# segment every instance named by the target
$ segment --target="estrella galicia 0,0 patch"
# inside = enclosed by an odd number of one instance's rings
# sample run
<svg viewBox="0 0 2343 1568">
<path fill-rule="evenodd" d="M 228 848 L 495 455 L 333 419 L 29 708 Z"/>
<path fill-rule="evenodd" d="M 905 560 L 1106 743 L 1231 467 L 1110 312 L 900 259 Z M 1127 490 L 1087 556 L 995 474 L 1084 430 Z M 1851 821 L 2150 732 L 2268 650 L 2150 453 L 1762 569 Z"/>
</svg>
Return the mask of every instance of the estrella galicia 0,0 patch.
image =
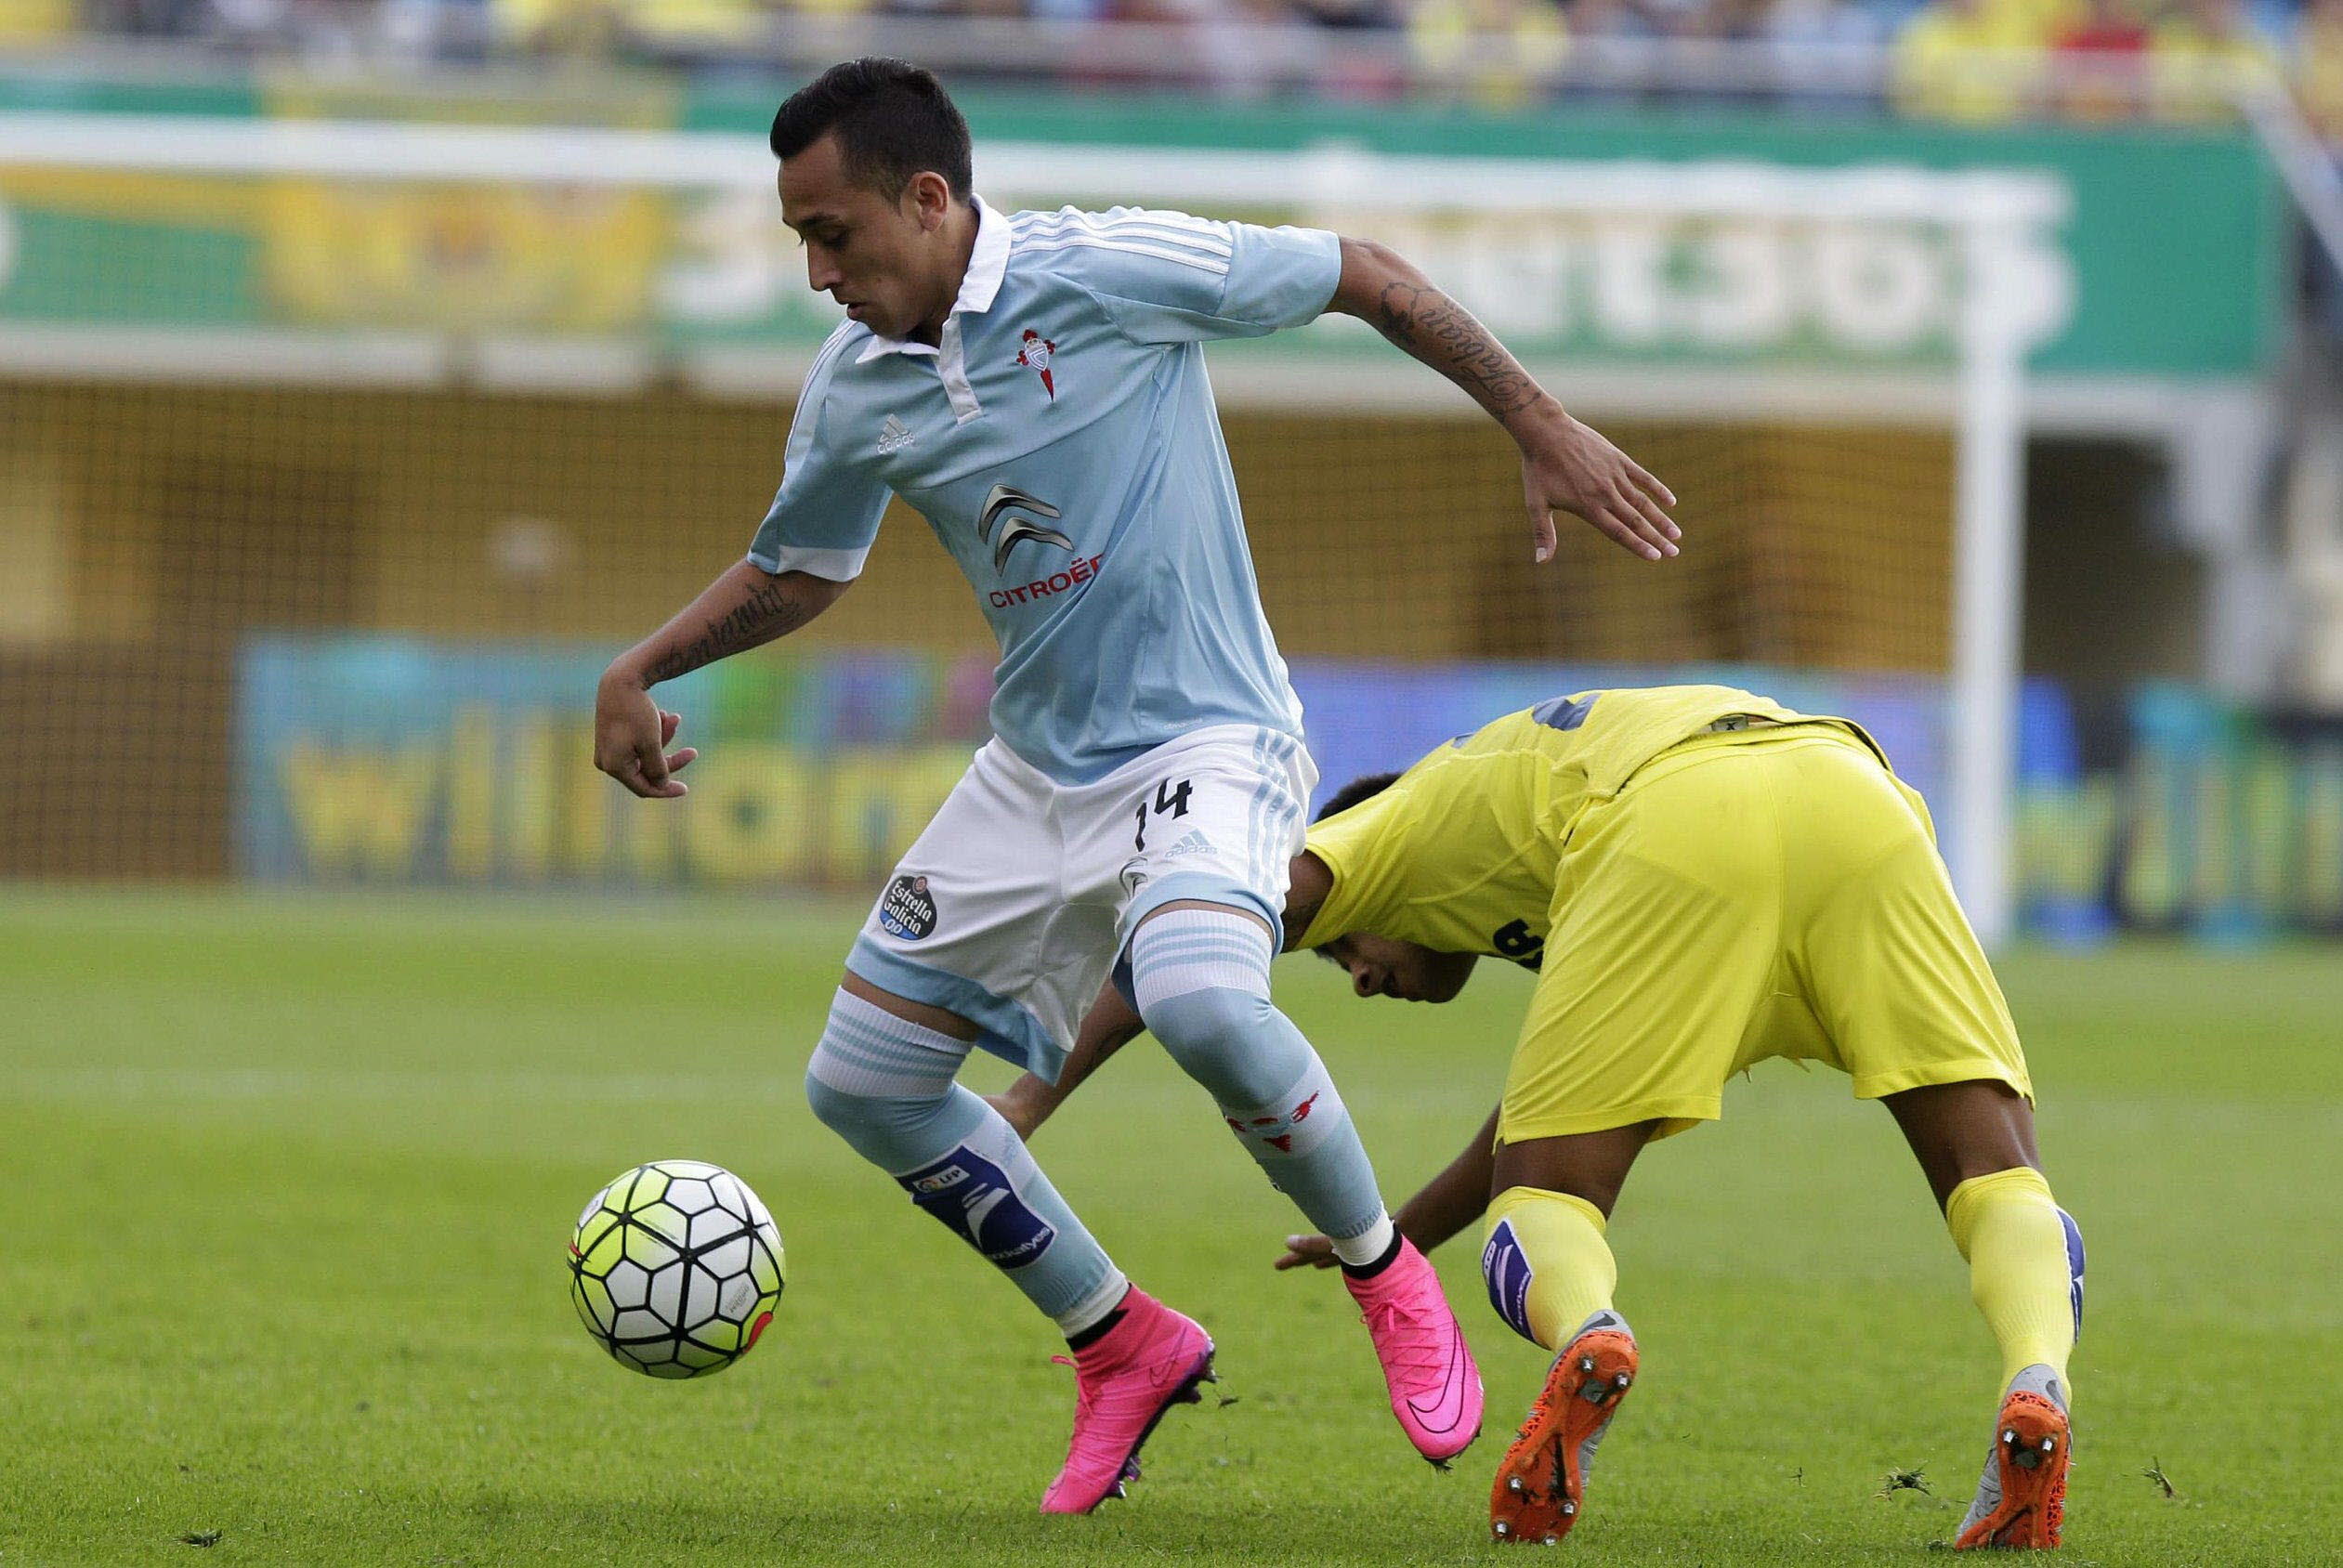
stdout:
<svg viewBox="0 0 2343 1568">
<path fill-rule="evenodd" d="M 879 908 L 879 922 L 884 932 L 904 941 L 918 941 L 935 930 L 938 910 L 924 876 L 906 876 L 897 877 L 886 889 Z"/>
</svg>

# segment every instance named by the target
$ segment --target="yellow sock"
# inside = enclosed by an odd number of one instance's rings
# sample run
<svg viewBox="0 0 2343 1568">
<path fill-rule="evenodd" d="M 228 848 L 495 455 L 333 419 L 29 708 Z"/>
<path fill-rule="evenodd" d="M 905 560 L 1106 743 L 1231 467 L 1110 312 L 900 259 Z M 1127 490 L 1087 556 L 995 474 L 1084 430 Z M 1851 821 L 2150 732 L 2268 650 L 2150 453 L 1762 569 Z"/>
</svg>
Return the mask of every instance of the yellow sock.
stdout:
<svg viewBox="0 0 2343 1568">
<path fill-rule="evenodd" d="M 1571 1195 L 1517 1185 L 1499 1195 L 1488 1209 L 1483 1268 L 1494 1306 L 1515 1332 L 1557 1353 L 1589 1315 L 1610 1307 L 1617 1276 L 1616 1263 L 1604 1239 L 1606 1222 L 1596 1206 Z"/>
<path fill-rule="evenodd" d="M 1945 1222 L 1961 1253 L 1971 1266 L 1972 1297 L 2002 1350 L 2004 1387 L 2025 1366 L 2046 1363 L 2064 1381 L 2076 1331 L 2079 1235 L 2074 1260 L 2069 1257 L 2069 1227 L 2040 1172 L 2022 1166 L 1970 1179 L 1957 1187 L 1946 1203 Z"/>
</svg>

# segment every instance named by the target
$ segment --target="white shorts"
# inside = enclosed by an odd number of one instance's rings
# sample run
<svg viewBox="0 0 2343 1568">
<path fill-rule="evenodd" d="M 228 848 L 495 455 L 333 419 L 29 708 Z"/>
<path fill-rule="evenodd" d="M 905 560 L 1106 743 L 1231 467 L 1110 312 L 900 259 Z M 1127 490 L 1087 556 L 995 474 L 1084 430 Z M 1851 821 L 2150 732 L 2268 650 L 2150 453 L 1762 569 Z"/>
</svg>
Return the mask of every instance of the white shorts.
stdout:
<svg viewBox="0 0 2343 1568">
<path fill-rule="evenodd" d="M 1316 770 L 1299 738 L 1270 729 L 1235 724 L 1204 728 L 1149 751 L 1092 784 L 1059 785 L 994 739 L 984 746 L 884 889 L 847 958 L 847 970 L 887 992 L 950 1011 L 981 1026 L 985 1049 L 1054 1081 L 1080 1023 L 1113 971 L 1137 921 L 1171 900 L 1199 899 L 1255 910 L 1279 934 L 1290 857 L 1301 850 Z"/>
</svg>

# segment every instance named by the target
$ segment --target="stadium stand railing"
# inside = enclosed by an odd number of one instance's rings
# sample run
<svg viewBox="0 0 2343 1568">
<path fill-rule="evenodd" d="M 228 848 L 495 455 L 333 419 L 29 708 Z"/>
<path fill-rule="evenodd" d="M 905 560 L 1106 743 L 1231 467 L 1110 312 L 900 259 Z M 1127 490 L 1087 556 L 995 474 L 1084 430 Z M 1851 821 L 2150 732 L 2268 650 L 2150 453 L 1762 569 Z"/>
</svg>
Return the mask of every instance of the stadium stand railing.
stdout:
<svg viewBox="0 0 2343 1568">
<path fill-rule="evenodd" d="M 344 6 L 197 5 L 149 7 L 128 22 L 93 7 L 85 25 L 39 33 L 0 26 L 0 69 L 182 72 L 217 63 L 261 60 L 335 72 L 589 63 L 730 78 L 809 72 L 852 54 L 886 53 L 920 60 L 960 83 L 1118 91 L 1175 89 L 1239 99 L 1302 96 L 1360 100 L 1448 99 L 1496 110 L 1700 103 L 1774 105 L 1800 113 L 1898 114 L 1958 122 L 2152 120 L 2186 124 L 2236 119 L 2244 94 L 2291 87 L 2319 131 L 2343 136 L 2343 0 L 2325 0 L 2272 26 L 2218 1 L 2115 25 L 2075 8 L 2003 0 L 1940 0 L 1930 6 L 1819 4 L 1630 6 L 1583 0 L 1571 7 L 1437 0 L 1359 10 L 1350 25 L 1334 25 L 1299 5 L 1140 9 L 1135 20 L 1036 7 L 1029 15 L 895 14 L 763 6 L 433 4 L 426 0 L 367 0 Z"/>
</svg>

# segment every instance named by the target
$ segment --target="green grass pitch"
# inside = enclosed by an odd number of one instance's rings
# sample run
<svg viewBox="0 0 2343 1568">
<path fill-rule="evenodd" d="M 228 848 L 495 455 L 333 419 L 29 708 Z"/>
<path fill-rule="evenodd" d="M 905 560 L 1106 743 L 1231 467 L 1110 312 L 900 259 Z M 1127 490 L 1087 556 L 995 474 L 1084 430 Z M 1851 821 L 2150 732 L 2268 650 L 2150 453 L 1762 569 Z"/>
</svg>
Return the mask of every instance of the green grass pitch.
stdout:
<svg viewBox="0 0 2343 1568">
<path fill-rule="evenodd" d="M 1487 1312 L 1469 1243 L 1438 1258 L 1488 1378 L 1490 1431 L 1450 1475 L 1415 1460 L 1384 1407 L 1366 1339 L 1334 1278 L 1268 1268 L 1289 1217 L 1194 1089 L 1143 1042 L 1037 1139 L 1037 1153 L 1130 1273 L 1207 1324 L 1221 1343 L 1221 1398 L 1167 1419 L 1132 1498 L 1087 1520 L 1041 1520 L 1034 1507 L 1062 1452 L 1072 1379 L 1019 1297 L 810 1119 L 798 1086 L 855 915 L 760 905 L 15 893 L 0 910 L 0 1563 L 1471 1563 L 1504 1560 L 1485 1538 L 1486 1480 L 1542 1367 Z M 2343 1562 L 2343 960 L 2323 948 L 2232 957 L 2138 946 L 2090 958 L 2020 953 L 2003 967 L 2040 1085 L 2050 1176 L 2093 1248 L 2067 1561 L 2124 1564 Z M 1954 1251 L 1885 1114 L 1850 1100 L 1843 1078 L 1772 1064 L 1730 1091 L 1726 1121 L 1656 1148 L 1630 1185 L 1612 1232 L 1645 1373 L 1603 1455 L 1586 1522 L 1561 1550 L 1591 1564 L 1916 1562 L 1954 1526 L 1988 1436 L 1995 1362 Z M 761 1348 L 719 1378 L 673 1385 L 622 1372 L 588 1341 L 567 1302 L 563 1244 L 584 1197 L 622 1167 L 665 1155 L 726 1163 L 768 1200 L 787 1241 L 791 1287 Z M 1488 972 L 1451 1008 L 1352 1001 L 1325 965 L 1288 960 L 1280 997 L 1332 1063 L 1394 1200 L 1448 1156 L 1491 1103 L 1526 985 Z M 1918 1471 L 1930 1490 L 1881 1490 L 1892 1470 Z"/>
</svg>

